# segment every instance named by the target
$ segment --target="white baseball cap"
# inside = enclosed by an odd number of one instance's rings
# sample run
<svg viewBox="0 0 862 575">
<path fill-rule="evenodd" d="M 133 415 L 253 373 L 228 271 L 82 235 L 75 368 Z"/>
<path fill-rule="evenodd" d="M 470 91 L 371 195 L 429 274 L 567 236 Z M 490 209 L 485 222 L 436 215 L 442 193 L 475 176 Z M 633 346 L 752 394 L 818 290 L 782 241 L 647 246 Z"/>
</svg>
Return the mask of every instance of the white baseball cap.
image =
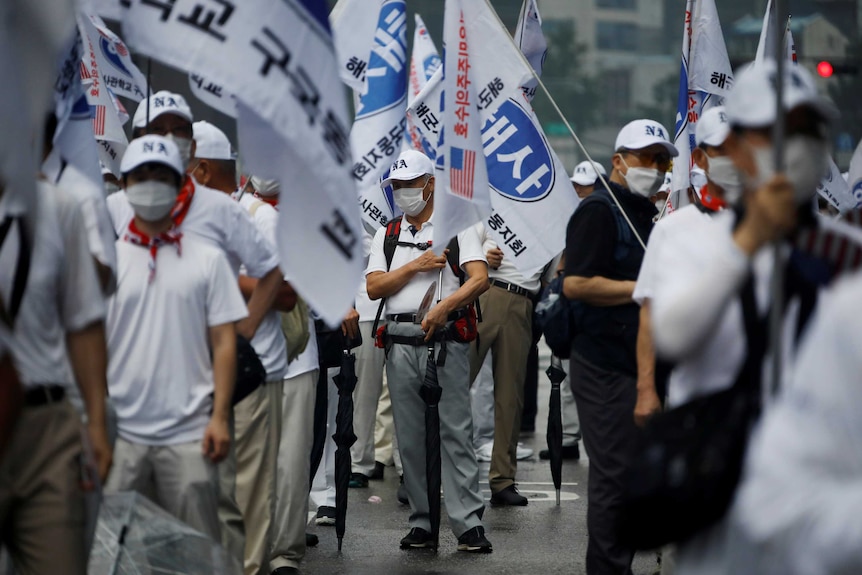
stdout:
<svg viewBox="0 0 862 575">
<path fill-rule="evenodd" d="M 381 182 L 381 186 L 385 187 L 391 184 L 392 181 L 409 181 L 426 174 L 434 175 L 434 164 L 426 155 L 416 150 L 409 149 L 402 152 L 391 166 L 389 176 Z"/>
<path fill-rule="evenodd" d="M 171 167 L 181 178 L 185 172 L 183 163 L 177 145 L 169 139 L 159 135 L 145 135 L 130 142 L 122 158 L 120 168 L 121 173 L 125 175 L 141 165 L 148 163 L 158 163 Z"/>
<path fill-rule="evenodd" d="M 774 124 L 776 117 L 776 103 L 775 80 L 777 71 L 775 60 L 768 60 L 758 65 L 752 63 L 739 70 L 735 75 L 734 84 L 725 101 L 725 106 L 730 125 L 754 128 L 766 127 Z M 809 106 L 826 120 L 834 120 L 839 116 L 838 111 L 832 103 L 818 94 L 816 86 L 810 73 L 801 66 L 789 64 L 784 70 L 783 106 L 785 111 L 790 111 L 800 106 Z"/>
<path fill-rule="evenodd" d="M 594 184 L 598 178 L 598 174 L 605 176 L 607 175 L 605 170 L 602 165 L 596 162 L 592 162 L 588 161 L 583 161 L 576 165 L 570 179 L 574 183 L 585 186 Z"/>
<path fill-rule="evenodd" d="M 258 194 L 262 196 L 272 196 L 280 194 L 280 184 L 278 180 L 272 179 L 266 179 L 256 176 L 251 176 L 250 181 L 251 185 Z"/>
<path fill-rule="evenodd" d="M 232 152 L 230 142 L 224 132 L 214 125 L 205 121 L 193 122 L 193 135 L 196 145 L 195 157 L 200 159 L 223 160 L 232 160 L 236 157 Z"/>
<path fill-rule="evenodd" d="M 163 114 L 170 113 L 180 116 L 191 122 L 193 121 L 193 115 L 184 97 L 178 94 L 162 90 L 154 94 L 140 103 L 135 113 L 133 120 L 133 128 L 146 128 L 147 124 L 147 105 L 149 105 L 149 120 L 151 121 Z"/>
<path fill-rule="evenodd" d="M 704 145 L 715 147 L 720 146 L 724 143 L 730 132 L 730 126 L 726 110 L 723 106 L 716 106 L 703 113 L 697 123 L 695 131 L 695 142 L 697 146 Z"/>
<path fill-rule="evenodd" d="M 655 144 L 663 145 L 673 158 L 678 155 L 678 150 L 669 140 L 668 132 L 661 124 L 655 121 L 647 119 L 639 119 L 629 123 L 621 129 L 616 139 L 614 150 L 618 151 L 622 149 L 635 150 L 640 150 Z"/>
</svg>

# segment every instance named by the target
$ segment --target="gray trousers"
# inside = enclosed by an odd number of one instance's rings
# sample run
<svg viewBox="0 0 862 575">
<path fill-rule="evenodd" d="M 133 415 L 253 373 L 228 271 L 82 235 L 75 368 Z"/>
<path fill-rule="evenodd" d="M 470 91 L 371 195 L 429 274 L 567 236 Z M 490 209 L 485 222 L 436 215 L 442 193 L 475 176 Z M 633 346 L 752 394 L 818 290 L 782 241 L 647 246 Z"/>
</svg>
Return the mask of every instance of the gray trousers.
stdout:
<svg viewBox="0 0 862 575">
<path fill-rule="evenodd" d="M 354 431 L 358 439 L 351 448 L 352 472 L 369 475 L 373 472 L 375 464 L 375 429 L 378 405 L 383 385 L 384 351 L 374 346 L 373 321 L 361 321 L 359 325 L 363 343 L 355 352 L 356 362 L 357 385 L 354 394 Z"/>
<path fill-rule="evenodd" d="M 451 528 L 456 536 L 482 524 L 481 515 L 484 509 L 484 500 L 479 487 L 479 468 L 472 445 L 472 421 L 470 407 L 468 345 L 449 341 L 447 345 L 447 354 L 445 365 L 437 369 L 439 385 L 443 388 L 439 407 L 441 444 L 442 486 L 445 493 L 445 504 Z M 419 394 L 426 372 L 427 347 L 394 344 L 389 352 L 386 365 L 388 382 L 392 402 L 396 434 L 401 451 L 405 483 L 411 508 L 410 527 L 430 530 L 426 477 L 425 422 L 425 404 Z M 420 325 L 390 322 L 388 328 L 390 335 L 415 336 L 423 334 Z"/>
<path fill-rule="evenodd" d="M 588 544 L 586 558 L 586 575 L 630 575 L 634 550 L 623 546 L 617 537 L 624 487 L 624 478 L 630 458 L 630 448 L 638 437 L 632 413 L 636 402 L 636 378 L 600 368 L 573 352 L 570 363 L 570 378 L 580 418 L 585 445 L 589 456 L 587 525 L 588 531 Z"/>
</svg>

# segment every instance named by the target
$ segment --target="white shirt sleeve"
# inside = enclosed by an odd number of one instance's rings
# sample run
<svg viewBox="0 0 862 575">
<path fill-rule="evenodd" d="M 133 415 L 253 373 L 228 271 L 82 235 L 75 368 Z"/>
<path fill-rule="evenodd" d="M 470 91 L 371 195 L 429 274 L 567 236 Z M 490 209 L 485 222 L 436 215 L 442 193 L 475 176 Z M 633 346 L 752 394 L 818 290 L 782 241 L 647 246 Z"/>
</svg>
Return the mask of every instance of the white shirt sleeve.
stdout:
<svg viewBox="0 0 862 575">
<path fill-rule="evenodd" d="M 254 224 L 248 212 L 237 203 L 225 196 L 225 209 L 230 210 L 228 218 L 226 234 L 226 247 L 229 253 L 244 265 L 250 277 L 261 278 L 280 265 L 275 248 Z"/>
<path fill-rule="evenodd" d="M 207 325 L 211 327 L 240 320 L 248 316 L 247 307 L 227 260 L 223 254 L 214 250 L 209 275 L 209 281 L 207 289 Z"/>
<path fill-rule="evenodd" d="M 83 219 L 79 206 L 63 192 L 56 189 L 52 191 L 56 197 L 60 231 L 63 240 L 64 258 L 62 263 L 59 301 L 62 324 L 67 332 L 80 331 L 95 322 L 104 320 L 106 313 L 106 303 L 102 295 L 94 260 L 91 254 Z"/>
<path fill-rule="evenodd" d="M 487 260 L 485 255 L 479 233 L 474 225 L 458 234 L 459 250 L 459 265 L 462 266 L 471 261 L 481 261 L 487 264 Z"/>
<path fill-rule="evenodd" d="M 796 368 L 780 399 L 767 413 L 749 452 L 745 476 L 733 510 L 734 521 L 742 528 L 746 544 L 752 547 L 751 557 L 765 565 L 787 563 L 782 573 L 812 574 L 862 573 L 862 419 L 859 412 L 862 405 L 862 356 L 859 352 L 862 330 L 858 317 L 862 309 L 858 297 L 862 284 L 862 276 L 857 275 L 824 296 L 800 351 Z"/>
<path fill-rule="evenodd" d="M 383 248 L 386 231 L 386 227 L 381 227 L 375 234 L 372 241 L 368 261 L 368 265 L 366 271 L 366 276 L 371 273 L 380 271 L 384 272 L 388 271 L 384 252 Z"/>
<path fill-rule="evenodd" d="M 115 233 L 119 238 L 124 233 L 134 215 L 133 210 L 124 191 L 120 191 L 110 195 L 106 199 L 107 208 Z"/>
<path fill-rule="evenodd" d="M 738 292 L 750 270 L 750 261 L 734 242 L 728 229 L 715 227 L 703 241 L 701 257 L 692 257 L 681 250 L 663 250 L 664 255 L 654 268 L 655 273 L 661 273 L 660 277 L 653 277 L 654 285 L 662 286 L 652 294 L 651 308 L 654 341 L 657 353 L 670 360 L 679 360 L 693 353 L 710 334 L 727 305 Z"/>
<path fill-rule="evenodd" d="M 637 304 L 642 305 L 645 299 L 652 299 L 655 289 L 656 261 L 658 258 L 659 252 L 663 249 L 665 241 L 664 226 L 661 225 L 661 219 L 654 227 L 647 242 L 647 246 L 637 279 L 632 298 Z"/>
</svg>

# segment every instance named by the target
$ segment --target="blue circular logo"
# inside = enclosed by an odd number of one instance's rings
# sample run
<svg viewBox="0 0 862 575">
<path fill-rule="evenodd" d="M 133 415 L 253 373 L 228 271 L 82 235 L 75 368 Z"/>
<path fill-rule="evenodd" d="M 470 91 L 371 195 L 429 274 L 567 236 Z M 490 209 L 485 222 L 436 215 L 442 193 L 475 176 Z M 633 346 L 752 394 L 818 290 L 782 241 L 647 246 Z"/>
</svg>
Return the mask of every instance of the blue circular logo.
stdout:
<svg viewBox="0 0 862 575">
<path fill-rule="evenodd" d="M 107 60 L 116 68 L 127 76 L 131 77 L 132 73 L 124 65 L 120 56 L 117 52 L 116 47 L 113 43 L 103 36 L 100 36 L 100 40 L 99 42 L 101 51 Z"/>
<path fill-rule="evenodd" d="M 390 0 L 385 3 L 381 9 L 376 32 L 366 74 L 367 90 L 360 98 L 356 120 L 364 118 L 387 110 L 406 99 L 407 81 L 406 8 L 404 0 Z"/>
<path fill-rule="evenodd" d="M 441 64 L 441 58 L 436 54 L 432 54 L 425 58 L 423 63 L 424 73 L 426 81 L 430 79 L 439 67 Z"/>
<path fill-rule="evenodd" d="M 490 186 L 498 193 L 510 199 L 517 201 L 529 202 L 541 200 L 553 189 L 555 181 L 555 169 L 552 153 L 543 133 L 536 127 L 527 111 L 516 101 L 509 99 L 498 108 L 493 117 L 487 121 L 482 131 L 483 143 Z"/>
</svg>

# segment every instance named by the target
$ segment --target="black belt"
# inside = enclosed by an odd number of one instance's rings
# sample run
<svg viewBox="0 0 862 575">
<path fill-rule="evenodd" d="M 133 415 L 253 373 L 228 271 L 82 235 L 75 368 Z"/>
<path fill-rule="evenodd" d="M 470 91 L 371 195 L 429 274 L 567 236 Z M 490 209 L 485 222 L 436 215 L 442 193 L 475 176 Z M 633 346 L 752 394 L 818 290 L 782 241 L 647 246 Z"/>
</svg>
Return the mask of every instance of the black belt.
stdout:
<svg viewBox="0 0 862 575">
<path fill-rule="evenodd" d="M 64 387 L 56 385 L 45 385 L 26 389 L 24 401 L 25 405 L 29 407 L 36 407 L 59 402 L 63 400 L 65 396 L 65 391 Z"/>
<path fill-rule="evenodd" d="M 403 314 L 393 314 L 385 316 L 387 320 L 402 323 L 417 323 L 418 314 L 401 313 Z M 466 309 L 461 309 L 449 314 L 446 321 L 455 321 L 464 317 L 466 317 L 467 311 Z"/>
<path fill-rule="evenodd" d="M 528 297 L 532 296 L 531 292 L 526 289 L 516 285 L 501 280 L 495 279 L 490 280 L 491 285 L 505 290 L 511 293 Z"/>
</svg>

